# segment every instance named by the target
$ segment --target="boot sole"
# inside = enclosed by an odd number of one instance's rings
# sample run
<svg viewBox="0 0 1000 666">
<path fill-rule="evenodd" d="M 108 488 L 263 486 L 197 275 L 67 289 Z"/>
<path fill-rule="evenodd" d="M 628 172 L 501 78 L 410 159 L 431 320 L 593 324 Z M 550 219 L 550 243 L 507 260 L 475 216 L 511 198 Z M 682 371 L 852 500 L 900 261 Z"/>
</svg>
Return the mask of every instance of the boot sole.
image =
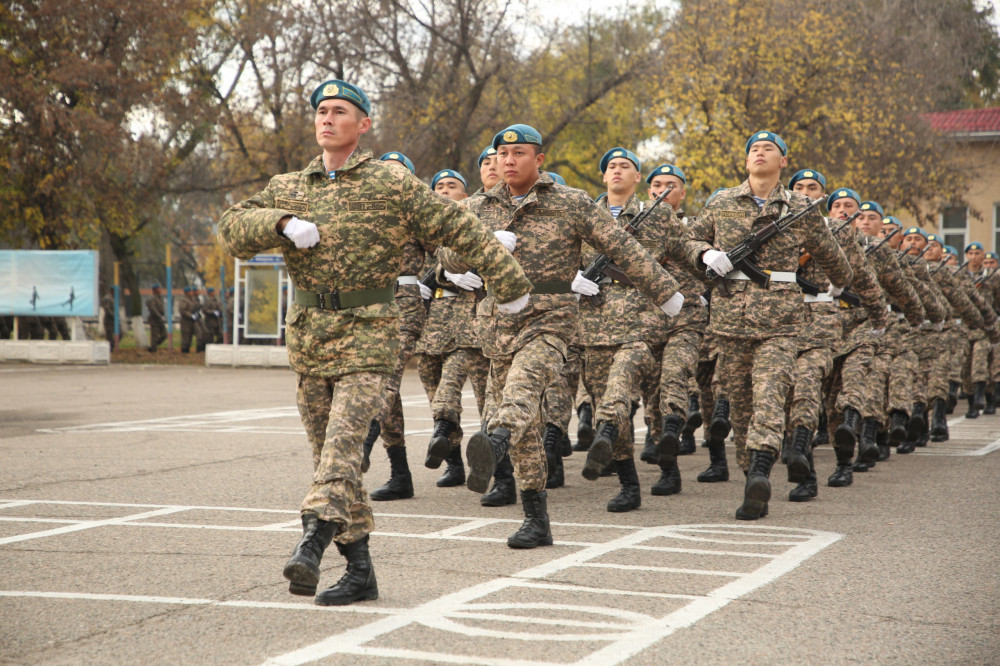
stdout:
<svg viewBox="0 0 1000 666">
<path fill-rule="evenodd" d="M 294 582 L 289 582 L 289 593 L 298 596 L 315 596 L 317 587 L 316 585 L 306 585 Z"/>
<path fill-rule="evenodd" d="M 589 450 L 595 437 L 595 430 L 591 427 L 578 428 L 577 435 L 577 442 L 571 446 L 572 450 L 581 452 Z"/>
<path fill-rule="evenodd" d="M 385 493 L 379 493 L 379 488 L 372 492 L 368 495 L 372 501 L 393 501 L 414 498 L 414 492 L 412 487 L 407 491 L 400 493 L 386 491 Z"/>
<path fill-rule="evenodd" d="M 602 472 L 607 466 L 611 464 L 613 455 L 612 448 L 612 444 L 606 440 L 599 438 L 594 441 L 589 451 L 582 471 L 582 475 L 586 480 L 594 481 L 601 477 Z"/>
<path fill-rule="evenodd" d="M 469 471 L 467 476 L 466 485 L 469 490 L 481 494 L 486 492 L 489 488 L 489 483 L 495 471 L 496 462 L 488 435 L 482 431 L 478 431 L 471 436 L 467 446 L 466 455 Z"/>
<path fill-rule="evenodd" d="M 456 487 L 465 484 L 465 475 L 463 475 L 454 477 L 454 478 L 445 480 L 439 479 L 436 482 L 436 486 L 444 488 L 449 487 Z"/>
<path fill-rule="evenodd" d="M 724 440 L 730 434 L 731 428 L 731 424 L 729 420 L 724 421 L 720 419 L 713 419 L 709 427 L 709 431 L 713 438 L 720 440 Z"/>
<path fill-rule="evenodd" d="M 352 597 L 346 597 L 330 599 L 326 599 L 322 598 L 322 593 L 316 596 L 314 603 L 320 606 L 337 606 L 348 605 L 360 601 L 369 601 L 378 599 L 378 589 L 376 588 L 364 591 Z"/>
<path fill-rule="evenodd" d="M 860 445 L 858 453 L 861 462 L 868 463 L 877 463 L 880 454 L 877 445 L 872 444 L 868 446 Z"/>
<path fill-rule="evenodd" d="M 795 488 L 789 494 L 788 498 L 790 502 L 808 502 L 817 497 L 818 493 L 813 493 L 809 491 L 804 494 L 795 494 Z"/>
<path fill-rule="evenodd" d="M 481 506 L 490 507 L 499 507 L 513 505 L 517 503 L 516 495 L 508 497 L 502 497 L 498 500 L 496 500 L 481 498 L 480 501 Z"/>
<path fill-rule="evenodd" d="M 680 447 L 679 437 L 669 434 L 662 436 L 657 446 L 657 462 L 660 466 L 673 465 L 677 463 L 677 457 Z"/>
<path fill-rule="evenodd" d="M 524 542 L 508 540 L 507 544 L 509 548 L 516 549 L 531 549 L 540 546 L 549 546 L 553 545 L 553 538 L 549 536 L 540 539 L 534 542 Z"/>
<path fill-rule="evenodd" d="M 771 494 L 771 486 L 767 478 L 759 476 L 748 479 L 745 494 L 744 504 L 749 509 L 753 509 L 759 507 L 758 515 L 763 512 L 763 507 L 769 502 Z"/>
<path fill-rule="evenodd" d="M 438 469 L 442 464 L 449 453 L 451 448 L 451 443 L 447 437 L 435 437 L 430 441 L 425 461 L 425 467 L 432 469 Z"/>
<path fill-rule="evenodd" d="M 906 428 L 898 427 L 893 429 L 889 433 L 889 439 L 890 443 L 895 444 L 905 441 L 907 434 Z"/>
<path fill-rule="evenodd" d="M 304 592 L 297 592 L 292 589 L 293 587 L 300 589 L 312 588 L 314 594 L 319 581 L 320 573 L 318 569 L 314 569 L 304 562 L 294 560 L 290 560 L 285 566 L 283 570 L 283 577 L 290 581 L 289 591 L 293 594 L 304 594 Z"/>
<path fill-rule="evenodd" d="M 708 476 L 711 470 L 707 470 L 697 476 L 696 481 L 702 483 L 706 483 L 729 482 L 729 475 L 728 470 L 724 473 L 720 473 L 716 472 L 710 476 Z"/>
<path fill-rule="evenodd" d="M 626 504 L 613 504 L 609 502 L 606 507 L 607 511 L 614 513 L 622 513 L 638 509 L 641 507 L 641 502 Z"/>
<path fill-rule="evenodd" d="M 703 423 L 703 418 L 700 412 L 695 412 L 687 417 L 684 429 L 684 431 L 693 434 Z"/>
<path fill-rule="evenodd" d="M 834 441 L 837 448 L 848 449 L 848 448 L 853 449 L 857 443 L 857 437 L 855 433 L 842 425 L 837 428 L 834 434 Z"/>
<path fill-rule="evenodd" d="M 809 479 L 810 469 L 808 458 L 804 455 L 790 455 L 787 467 L 787 474 L 788 482 L 798 484 L 804 483 Z"/>
<path fill-rule="evenodd" d="M 658 464 L 658 458 L 656 446 L 651 446 L 647 447 L 645 445 L 640 455 L 640 461 L 653 465 Z"/>
</svg>

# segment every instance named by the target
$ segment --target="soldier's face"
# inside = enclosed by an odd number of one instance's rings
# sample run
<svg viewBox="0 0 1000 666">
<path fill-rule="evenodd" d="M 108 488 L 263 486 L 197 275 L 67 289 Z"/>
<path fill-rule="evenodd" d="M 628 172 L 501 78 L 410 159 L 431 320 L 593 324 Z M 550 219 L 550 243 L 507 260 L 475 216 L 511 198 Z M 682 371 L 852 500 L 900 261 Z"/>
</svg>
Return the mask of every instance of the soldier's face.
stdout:
<svg viewBox="0 0 1000 666">
<path fill-rule="evenodd" d="M 459 201 L 467 197 L 465 187 L 459 180 L 452 178 L 441 178 L 435 185 L 434 191 L 447 198 L 455 201 Z"/>
<path fill-rule="evenodd" d="M 361 136 L 369 131 L 371 127 L 371 120 L 350 103 L 340 99 L 331 99 L 320 102 L 314 119 L 317 143 L 324 151 L 335 152 L 346 150 L 352 150 L 357 144 Z"/>
<path fill-rule="evenodd" d="M 817 180 L 805 178 L 796 182 L 793 187 L 793 191 L 803 194 L 812 200 L 816 200 L 823 195 L 823 187 Z"/>
<path fill-rule="evenodd" d="M 950 266 L 958 266 L 958 261 L 957 256 L 952 254 L 948 254 L 947 257 L 946 264 Z"/>
<path fill-rule="evenodd" d="M 909 234 L 904 237 L 902 243 L 904 252 L 906 252 L 912 255 L 916 255 L 920 253 L 927 244 L 926 238 L 918 234 Z"/>
<path fill-rule="evenodd" d="M 675 210 L 679 209 L 681 203 L 684 199 L 686 195 L 686 188 L 683 180 L 676 176 L 672 175 L 661 175 L 656 176 L 650 181 L 649 196 L 651 200 L 657 198 L 669 185 L 674 184 L 674 189 L 665 197 L 664 202 L 669 204 Z"/>
<path fill-rule="evenodd" d="M 983 262 L 983 267 L 991 270 L 995 270 L 1000 264 L 997 259 L 993 258 L 986 258 Z"/>
<path fill-rule="evenodd" d="M 609 193 L 621 194 L 633 192 L 640 181 L 641 175 L 635 165 L 629 160 L 625 158 L 613 158 L 608 162 L 603 177 L 603 181 L 606 185 Z"/>
<path fill-rule="evenodd" d="M 930 242 L 929 247 L 924 256 L 929 262 L 939 262 L 943 254 L 943 248 L 938 242 Z"/>
<path fill-rule="evenodd" d="M 787 166 L 787 157 L 783 155 L 777 145 L 770 141 L 756 141 L 751 147 L 746 159 L 746 167 L 749 174 L 753 176 L 772 176 L 779 173 L 781 169 Z"/>
<path fill-rule="evenodd" d="M 982 266 L 985 255 L 985 251 L 975 248 L 971 248 L 965 252 L 965 258 L 968 259 L 970 268 L 977 270 Z"/>
<path fill-rule="evenodd" d="M 830 216 L 835 219 L 845 220 L 855 213 L 859 209 L 859 205 L 854 199 L 848 198 L 840 198 L 833 202 L 830 208 Z M 860 216 L 858 217 L 853 224 L 856 224 Z"/>
<path fill-rule="evenodd" d="M 528 144 L 506 144 L 498 147 L 497 152 L 498 165 L 503 179 L 513 192 L 520 194 L 526 193 L 539 177 L 539 171 L 544 161 L 544 153 L 535 153 L 535 146 Z"/>
<path fill-rule="evenodd" d="M 855 221 L 857 228 L 863 233 L 870 236 L 878 236 L 882 235 L 882 216 L 873 211 L 865 211 Z"/>
<path fill-rule="evenodd" d="M 485 158 L 480 166 L 480 176 L 485 190 L 492 189 L 501 179 L 496 156 L 492 155 Z"/>
<path fill-rule="evenodd" d="M 887 224 L 882 224 L 880 232 L 881 237 L 886 238 L 896 230 L 895 225 Z M 900 233 L 897 233 L 890 238 L 889 237 L 888 243 L 889 247 L 896 249 L 900 247 L 902 240 Z"/>
</svg>

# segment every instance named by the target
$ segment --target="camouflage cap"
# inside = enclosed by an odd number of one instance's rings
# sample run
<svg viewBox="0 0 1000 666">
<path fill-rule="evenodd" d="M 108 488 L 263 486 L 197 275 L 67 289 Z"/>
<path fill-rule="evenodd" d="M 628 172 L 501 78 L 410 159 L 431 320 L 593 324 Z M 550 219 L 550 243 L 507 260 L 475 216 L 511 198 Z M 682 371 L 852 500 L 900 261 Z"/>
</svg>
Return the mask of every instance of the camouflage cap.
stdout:
<svg viewBox="0 0 1000 666">
<path fill-rule="evenodd" d="M 682 170 L 674 165 L 670 164 L 662 164 L 654 169 L 646 178 L 646 183 L 651 183 L 656 176 L 665 175 L 671 175 L 680 178 L 686 185 L 686 176 Z"/>
<path fill-rule="evenodd" d="M 972 249 L 976 249 L 981 251 L 985 249 L 982 243 L 978 241 L 975 241 L 970 243 L 965 247 L 964 252 L 968 252 Z"/>
<path fill-rule="evenodd" d="M 795 173 L 791 178 L 787 187 L 790 189 L 794 188 L 794 185 L 801 180 L 807 179 L 811 179 L 815 180 L 825 189 L 827 182 L 825 176 L 821 173 L 813 169 L 804 169 Z"/>
<path fill-rule="evenodd" d="M 827 200 L 826 205 L 827 210 L 830 211 L 833 203 L 838 200 L 847 198 L 852 199 L 860 206 L 861 202 L 859 194 L 855 191 L 849 188 L 839 188 L 830 194 Z"/>
<path fill-rule="evenodd" d="M 759 141 L 769 141 L 777 145 L 783 155 L 787 155 L 787 146 L 783 139 L 778 135 L 772 132 L 765 130 L 757 132 L 750 136 L 746 144 L 745 151 L 748 155 L 752 145 Z"/>
<path fill-rule="evenodd" d="M 616 147 L 607 151 L 602 157 L 599 164 L 599 168 L 601 173 L 605 172 L 610 161 L 616 158 L 623 158 L 628 160 L 633 163 L 638 171 L 641 171 L 641 163 L 638 157 L 633 152 L 621 147 Z"/>
<path fill-rule="evenodd" d="M 884 217 L 885 213 L 881 205 L 874 201 L 863 201 L 860 206 L 860 210 L 864 212 L 872 211 L 873 212 L 877 212 L 879 215 Z"/>
<path fill-rule="evenodd" d="M 478 165 L 481 166 L 484 160 L 488 157 L 495 156 L 496 154 L 496 149 L 492 146 L 486 146 L 481 153 L 478 160 Z"/>
<path fill-rule="evenodd" d="M 366 94 L 359 88 L 349 83 L 337 79 L 333 79 L 320 84 L 314 91 L 310 97 L 310 103 L 314 109 L 318 108 L 320 102 L 326 99 L 344 99 L 363 111 L 366 115 L 370 115 L 371 109 L 371 104 Z"/>
<path fill-rule="evenodd" d="M 396 161 L 405 166 L 411 173 L 415 173 L 415 167 L 412 161 L 402 153 L 398 152 L 388 152 L 380 156 L 380 161 Z"/>
<path fill-rule="evenodd" d="M 456 171 L 451 169 L 445 169 L 436 173 L 432 178 L 430 186 L 433 190 L 441 179 L 448 178 L 456 179 L 462 183 L 463 187 L 467 185 L 466 181 L 463 176 Z"/>
<path fill-rule="evenodd" d="M 910 235 L 919 235 L 926 239 L 927 239 L 927 234 L 922 228 L 915 226 L 911 226 L 904 231 L 903 234 L 904 237 Z M 883 225 L 885 222 L 883 219 Z"/>
<path fill-rule="evenodd" d="M 542 138 L 540 133 L 530 126 L 523 124 L 514 124 L 499 132 L 493 137 L 492 146 L 496 150 L 500 145 L 511 144 L 532 144 L 542 146 Z"/>
<path fill-rule="evenodd" d="M 552 179 L 555 183 L 565 186 L 566 182 L 564 178 L 556 172 L 548 171 L 548 174 Z"/>
<path fill-rule="evenodd" d="M 888 216 L 883 218 L 882 225 L 891 225 L 896 226 L 902 229 L 902 225 L 900 220 L 893 216 Z"/>
</svg>

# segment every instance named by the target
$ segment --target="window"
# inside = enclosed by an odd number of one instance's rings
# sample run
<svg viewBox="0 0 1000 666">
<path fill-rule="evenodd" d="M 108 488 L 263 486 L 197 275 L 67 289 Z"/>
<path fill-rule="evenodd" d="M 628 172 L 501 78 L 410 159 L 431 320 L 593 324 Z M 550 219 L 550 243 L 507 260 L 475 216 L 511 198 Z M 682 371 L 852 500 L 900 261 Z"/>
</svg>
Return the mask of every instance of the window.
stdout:
<svg viewBox="0 0 1000 666">
<path fill-rule="evenodd" d="M 968 227 L 968 209 L 964 206 L 950 206 L 943 209 L 941 215 L 940 233 L 944 238 L 946 244 L 954 246 L 958 250 L 960 262 L 964 253 L 964 249 L 967 243 Z"/>
</svg>

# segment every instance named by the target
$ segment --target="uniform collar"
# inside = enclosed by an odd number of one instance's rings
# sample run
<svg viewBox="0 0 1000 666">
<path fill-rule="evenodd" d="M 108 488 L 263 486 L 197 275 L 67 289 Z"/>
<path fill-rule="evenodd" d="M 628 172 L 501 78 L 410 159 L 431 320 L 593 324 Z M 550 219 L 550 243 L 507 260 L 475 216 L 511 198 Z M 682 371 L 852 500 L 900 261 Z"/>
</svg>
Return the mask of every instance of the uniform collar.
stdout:
<svg viewBox="0 0 1000 666">
<path fill-rule="evenodd" d="M 359 147 L 354 150 L 342 167 L 335 171 L 339 173 L 351 170 L 368 160 L 373 158 L 373 153 L 367 149 L 363 149 Z M 323 160 L 322 155 L 319 155 L 311 161 L 304 171 L 306 175 L 319 174 L 325 177 L 330 177 Z"/>
<path fill-rule="evenodd" d="M 554 182 L 547 172 L 541 172 L 538 179 L 520 202 L 516 202 L 511 195 L 508 186 L 502 181 L 485 193 L 485 196 L 496 199 L 509 206 L 520 207 L 537 201 L 539 192 L 548 192 L 551 188 Z"/>
</svg>

